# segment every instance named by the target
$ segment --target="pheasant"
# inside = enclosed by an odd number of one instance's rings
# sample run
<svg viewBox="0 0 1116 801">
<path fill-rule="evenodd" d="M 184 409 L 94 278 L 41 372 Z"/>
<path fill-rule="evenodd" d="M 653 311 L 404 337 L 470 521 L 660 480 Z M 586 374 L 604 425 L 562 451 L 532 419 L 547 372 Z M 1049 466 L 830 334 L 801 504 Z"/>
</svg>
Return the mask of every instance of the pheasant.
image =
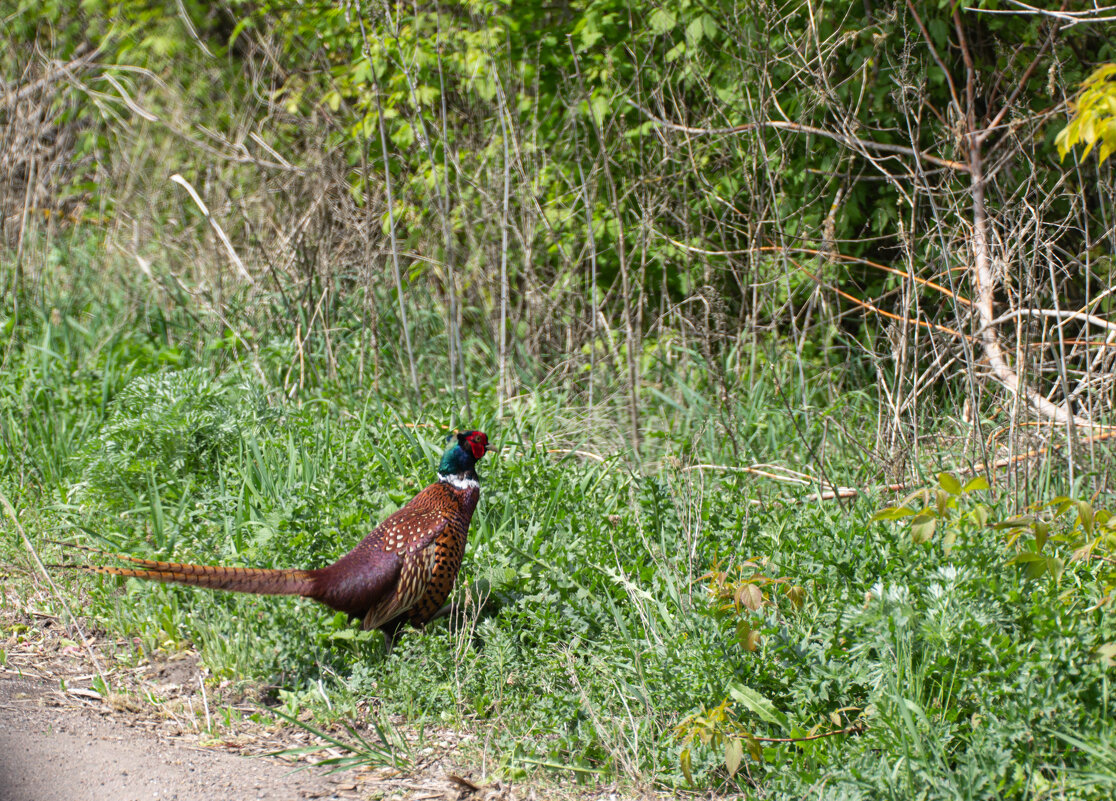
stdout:
<svg viewBox="0 0 1116 801">
<path fill-rule="evenodd" d="M 137 567 L 120 567 L 96 565 L 59 565 L 94 573 L 254 594 L 304 596 L 362 621 L 362 628 L 382 630 L 389 653 L 397 630 L 407 622 L 418 629 L 439 615 L 454 583 L 463 558 L 470 521 L 479 499 L 479 482 L 474 466 L 491 448 L 483 431 L 467 431 L 456 434 L 456 441 L 444 452 L 438 471 L 438 480 L 425 488 L 368 534 L 354 549 L 329 566 L 316 569 L 263 569 L 172 563 L 115 555 Z"/>
</svg>

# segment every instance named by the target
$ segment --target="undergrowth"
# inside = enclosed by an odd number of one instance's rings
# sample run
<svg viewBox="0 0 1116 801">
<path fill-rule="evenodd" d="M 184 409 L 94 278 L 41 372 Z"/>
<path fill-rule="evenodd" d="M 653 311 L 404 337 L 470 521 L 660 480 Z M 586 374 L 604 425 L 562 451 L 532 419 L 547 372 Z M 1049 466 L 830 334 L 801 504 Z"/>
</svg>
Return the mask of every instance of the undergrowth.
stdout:
<svg viewBox="0 0 1116 801">
<path fill-rule="evenodd" d="M 1109 798 L 1112 786 L 1111 665 L 1103 649 L 1116 638 L 1101 561 L 1067 560 L 1058 576 L 1026 569 L 1001 532 L 972 522 L 949 539 L 920 537 L 871 516 L 894 499 L 884 495 L 818 502 L 806 490 L 695 466 L 769 462 L 808 471 L 820 446 L 835 478 L 854 481 L 863 467 L 837 436 L 824 441 L 815 421 L 830 413 L 870 419 L 854 392 L 835 402 L 800 392 L 792 409 L 770 384 L 738 377 L 752 388 L 723 400 L 690 375 L 686 390 L 647 393 L 648 450 L 639 466 L 607 449 L 620 412 L 607 398 L 596 408 L 552 385 L 499 407 L 492 385 L 474 386 L 471 418 L 433 381 L 421 404 L 409 399 L 404 380 L 385 376 L 376 390 L 353 383 L 352 353 L 340 352 L 337 380 L 320 375 L 293 396 L 284 385 L 289 345 L 258 332 L 257 360 L 168 306 L 157 313 L 133 296 L 79 283 L 61 284 L 15 321 L 7 308 L 0 400 L 1 484 L 41 552 L 65 559 L 47 540 L 67 540 L 143 557 L 267 567 L 318 566 L 331 562 L 428 482 L 449 426 L 486 429 L 498 450 L 481 464 L 483 487 L 451 619 L 405 635 L 389 658 L 379 637 L 308 601 L 225 594 L 129 581 L 77 578 L 65 586 L 89 599 L 85 612 L 102 627 L 138 638 L 141 655 L 195 645 L 213 676 L 271 684 L 291 714 L 304 706 L 342 716 L 368 699 L 414 724 L 475 730 L 501 773 L 511 778 L 544 769 L 587 782 L 618 779 L 797 799 L 824 790 L 832 798 Z M 988 514 L 1010 519 L 1013 501 L 986 492 Z M 4 533 L 2 561 L 27 564 L 12 534 Z"/>
</svg>

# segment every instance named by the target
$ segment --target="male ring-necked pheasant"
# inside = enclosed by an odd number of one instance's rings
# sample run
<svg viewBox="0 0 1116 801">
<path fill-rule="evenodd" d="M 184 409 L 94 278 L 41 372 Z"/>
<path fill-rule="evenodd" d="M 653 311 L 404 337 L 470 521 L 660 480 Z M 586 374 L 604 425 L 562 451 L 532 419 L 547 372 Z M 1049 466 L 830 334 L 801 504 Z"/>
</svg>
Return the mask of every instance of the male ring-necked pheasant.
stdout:
<svg viewBox="0 0 1116 801">
<path fill-rule="evenodd" d="M 258 569 L 163 562 L 116 555 L 138 567 L 65 565 L 89 572 L 264 595 L 296 595 L 307 597 L 361 620 L 363 629 L 379 628 L 384 632 L 389 651 L 396 631 L 407 622 L 419 629 L 439 613 L 452 588 L 464 555 L 469 524 L 479 499 L 479 485 L 475 465 L 490 448 L 486 435 L 478 430 L 456 433 L 456 441 L 445 451 L 438 469 L 438 478 L 380 524 L 352 550 L 330 566 L 317 569 Z"/>
</svg>

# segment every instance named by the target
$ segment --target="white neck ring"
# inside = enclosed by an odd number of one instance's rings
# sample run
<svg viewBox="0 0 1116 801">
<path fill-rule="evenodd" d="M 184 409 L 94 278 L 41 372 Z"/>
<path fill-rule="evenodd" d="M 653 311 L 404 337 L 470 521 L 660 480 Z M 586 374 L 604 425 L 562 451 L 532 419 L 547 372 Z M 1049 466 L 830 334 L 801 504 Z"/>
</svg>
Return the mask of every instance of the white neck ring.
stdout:
<svg viewBox="0 0 1116 801">
<path fill-rule="evenodd" d="M 439 476 L 439 481 L 446 483 L 458 490 L 479 489 L 479 484 L 477 480 L 459 475 L 446 474 Z"/>
</svg>

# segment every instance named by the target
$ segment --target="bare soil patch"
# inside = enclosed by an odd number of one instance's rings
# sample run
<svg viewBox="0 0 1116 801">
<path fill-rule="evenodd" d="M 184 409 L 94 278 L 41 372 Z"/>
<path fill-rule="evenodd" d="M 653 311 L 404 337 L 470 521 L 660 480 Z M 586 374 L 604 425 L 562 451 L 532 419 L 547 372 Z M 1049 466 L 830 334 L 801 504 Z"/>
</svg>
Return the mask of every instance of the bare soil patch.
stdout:
<svg viewBox="0 0 1116 801">
<path fill-rule="evenodd" d="M 292 766 L 273 759 L 253 759 L 215 748 L 203 748 L 169 740 L 152 721 L 130 714 L 101 714 L 77 707 L 60 686 L 38 679 L 21 679 L 8 672 L 0 678 L 0 797 L 6 801 L 78 801 L 100 799 L 120 801 L 156 799 L 333 799 L 358 797 L 354 782 L 312 771 L 292 772 Z"/>
<path fill-rule="evenodd" d="M 317 760 L 337 753 L 265 755 L 320 744 L 308 731 L 285 724 L 258 723 L 245 716 L 260 709 L 250 699 L 254 692 L 223 682 L 213 687 L 195 653 L 186 651 L 139 661 L 119 658 L 135 649 L 135 644 L 75 629 L 47 611 L 46 595 L 21 596 L 10 587 L 0 600 L 0 801 L 62 801 L 152 799 L 320 799 L 395 798 L 402 799 L 517 798 L 500 783 L 461 783 L 438 750 L 433 748 L 410 776 L 388 769 L 357 769 L 331 774 L 312 765 Z M 95 689 L 98 673 L 105 675 L 111 691 L 105 695 Z"/>
<path fill-rule="evenodd" d="M 616 788 L 587 787 L 564 783 L 511 787 L 466 763 L 472 735 L 448 730 L 435 733 L 428 729 L 413 768 L 406 775 L 390 768 L 350 770 L 331 774 L 312 765 L 319 759 L 342 753 L 334 749 L 312 754 L 267 754 L 322 744 L 306 730 L 282 723 L 259 723 L 245 716 L 260 709 L 251 699 L 258 689 L 209 680 L 194 651 L 157 655 L 145 660 L 121 657 L 137 652 L 134 643 L 75 628 L 51 613 L 49 595 L 10 586 L 0 592 L 0 801 L 147 801 L 151 799 L 230 799 L 397 799 L 401 801 L 515 801 L 634 798 Z M 98 673 L 104 675 L 111 690 L 106 695 L 96 690 Z M 339 726 L 335 732 L 350 740 Z"/>
</svg>

